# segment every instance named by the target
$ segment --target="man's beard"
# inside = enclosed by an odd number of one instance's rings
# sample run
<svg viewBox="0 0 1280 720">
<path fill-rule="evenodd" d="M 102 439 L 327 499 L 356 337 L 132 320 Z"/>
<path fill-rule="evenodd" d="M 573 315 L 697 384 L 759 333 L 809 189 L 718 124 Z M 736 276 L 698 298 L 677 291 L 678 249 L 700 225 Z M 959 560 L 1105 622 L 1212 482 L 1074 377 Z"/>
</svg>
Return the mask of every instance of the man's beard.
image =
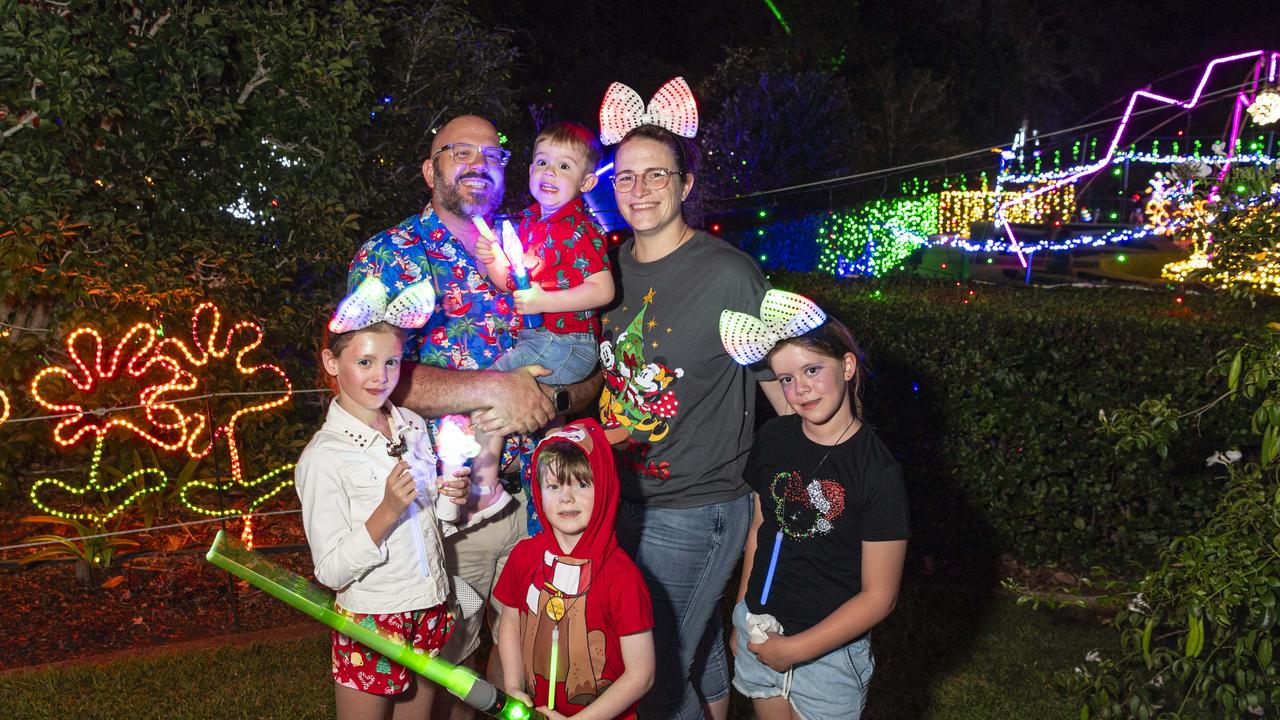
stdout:
<svg viewBox="0 0 1280 720">
<path fill-rule="evenodd" d="M 477 173 L 470 173 L 458 178 L 453 183 L 447 183 L 438 169 L 434 171 L 435 191 L 440 205 L 444 210 L 461 217 L 485 216 L 495 210 L 501 201 L 501 193 L 491 177 Z M 461 181 L 470 177 L 481 177 L 490 182 L 490 192 L 485 194 L 485 200 L 475 202 L 469 199 L 461 186 Z"/>
</svg>

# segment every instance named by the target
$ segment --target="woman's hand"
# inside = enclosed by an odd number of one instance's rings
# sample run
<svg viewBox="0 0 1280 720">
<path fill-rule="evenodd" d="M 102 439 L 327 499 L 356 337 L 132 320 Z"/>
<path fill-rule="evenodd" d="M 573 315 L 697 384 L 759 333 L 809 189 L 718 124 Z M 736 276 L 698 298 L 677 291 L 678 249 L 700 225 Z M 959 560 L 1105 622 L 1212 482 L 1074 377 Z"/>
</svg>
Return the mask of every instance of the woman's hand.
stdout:
<svg viewBox="0 0 1280 720">
<path fill-rule="evenodd" d="M 504 691 L 508 696 L 516 699 L 522 702 L 528 706 L 533 707 L 534 703 L 532 698 L 520 688 L 508 688 Z"/>
<path fill-rule="evenodd" d="M 543 715 L 548 720 L 567 720 L 567 717 L 554 710 L 552 710 L 545 706 L 537 708 L 537 711 Z"/>
<path fill-rule="evenodd" d="M 777 672 L 784 673 L 791 669 L 797 660 L 793 655 L 791 651 L 792 638 L 775 633 L 769 633 L 766 641 L 762 643 L 748 643 L 747 650 L 753 653 L 765 664 Z"/>
<path fill-rule="evenodd" d="M 437 479 L 438 489 L 441 495 L 447 496 L 451 502 L 457 505 L 466 505 L 470 492 L 470 482 L 471 467 L 464 466 L 455 470 L 453 479 L 441 477 Z"/>
<path fill-rule="evenodd" d="M 408 463 L 402 460 L 396 464 L 387 476 L 382 503 L 383 507 L 397 517 L 406 510 L 418 495 L 416 481 L 412 475 Z"/>
</svg>

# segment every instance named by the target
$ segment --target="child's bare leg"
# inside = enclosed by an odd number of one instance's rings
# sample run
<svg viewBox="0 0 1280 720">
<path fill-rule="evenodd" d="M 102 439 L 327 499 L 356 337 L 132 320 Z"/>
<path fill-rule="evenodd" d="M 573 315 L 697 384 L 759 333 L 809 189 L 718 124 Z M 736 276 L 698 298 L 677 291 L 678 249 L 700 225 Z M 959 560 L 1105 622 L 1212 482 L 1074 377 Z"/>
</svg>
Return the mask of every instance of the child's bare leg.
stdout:
<svg viewBox="0 0 1280 720">
<path fill-rule="evenodd" d="M 435 692 L 435 686 L 428 680 L 411 672 L 410 681 L 412 687 L 393 704 L 391 716 L 392 720 L 424 720 L 429 717 L 430 710 Z"/>
<path fill-rule="evenodd" d="M 783 695 L 767 698 L 754 698 L 752 702 L 754 711 L 758 720 L 793 720 L 796 716 L 789 701 Z"/>
<path fill-rule="evenodd" d="M 335 683 L 336 720 L 384 720 L 391 699 L 387 696 L 375 695 L 363 692 Z"/>
</svg>

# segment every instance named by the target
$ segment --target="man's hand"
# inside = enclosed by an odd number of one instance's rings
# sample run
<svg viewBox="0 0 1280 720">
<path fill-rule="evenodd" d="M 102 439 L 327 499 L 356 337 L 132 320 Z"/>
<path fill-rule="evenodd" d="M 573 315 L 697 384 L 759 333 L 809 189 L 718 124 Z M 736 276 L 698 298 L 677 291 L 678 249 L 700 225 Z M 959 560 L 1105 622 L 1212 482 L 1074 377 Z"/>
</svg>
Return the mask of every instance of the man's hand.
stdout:
<svg viewBox="0 0 1280 720">
<path fill-rule="evenodd" d="M 474 251 L 474 255 L 477 260 L 487 266 L 495 262 L 496 256 L 494 249 L 494 243 L 482 234 L 480 234 L 477 239 Z"/>
<path fill-rule="evenodd" d="M 538 365 L 530 365 L 502 374 L 502 380 L 493 393 L 491 407 L 476 414 L 473 420 L 485 433 L 504 436 L 516 433 L 527 433 L 543 428 L 555 415 L 555 409 L 547 391 L 535 378 L 550 375 L 550 370 Z"/>
</svg>

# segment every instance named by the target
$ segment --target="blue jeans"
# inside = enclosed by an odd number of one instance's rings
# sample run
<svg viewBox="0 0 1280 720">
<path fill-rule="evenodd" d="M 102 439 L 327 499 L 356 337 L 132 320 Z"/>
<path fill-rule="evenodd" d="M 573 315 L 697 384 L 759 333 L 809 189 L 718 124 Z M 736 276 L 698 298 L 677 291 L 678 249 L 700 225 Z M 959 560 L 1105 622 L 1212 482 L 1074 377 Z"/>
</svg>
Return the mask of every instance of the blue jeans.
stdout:
<svg viewBox="0 0 1280 720">
<path fill-rule="evenodd" d="M 719 608 L 727 581 L 742 553 L 753 510 L 751 494 L 730 501 L 683 509 L 651 508 L 621 500 L 616 527 L 619 541 L 639 567 L 653 598 L 656 671 L 654 686 L 640 701 L 640 717 L 690 720 L 703 717 L 701 704 L 727 697 L 729 680 Z"/>
<path fill-rule="evenodd" d="M 532 364 L 541 365 L 551 371 L 551 375 L 538 378 L 539 382 L 552 385 L 564 385 L 578 382 L 589 376 L 594 370 L 598 355 L 597 341 L 593 333 L 554 333 L 542 327 L 521 331 L 515 347 L 500 356 L 491 367 L 498 370 L 508 371 Z"/>
<path fill-rule="evenodd" d="M 755 654 L 747 650 L 748 632 L 746 623 L 747 609 L 745 602 L 739 602 L 734 608 L 733 623 L 738 633 L 734 683 L 735 688 L 751 699 L 785 696 L 797 714 L 806 720 L 819 720 L 825 718 L 859 719 L 866 702 L 868 684 L 874 671 L 875 663 L 871 650 L 869 634 L 818 657 L 796 665 L 787 673 L 779 673 L 761 662 Z"/>
</svg>

